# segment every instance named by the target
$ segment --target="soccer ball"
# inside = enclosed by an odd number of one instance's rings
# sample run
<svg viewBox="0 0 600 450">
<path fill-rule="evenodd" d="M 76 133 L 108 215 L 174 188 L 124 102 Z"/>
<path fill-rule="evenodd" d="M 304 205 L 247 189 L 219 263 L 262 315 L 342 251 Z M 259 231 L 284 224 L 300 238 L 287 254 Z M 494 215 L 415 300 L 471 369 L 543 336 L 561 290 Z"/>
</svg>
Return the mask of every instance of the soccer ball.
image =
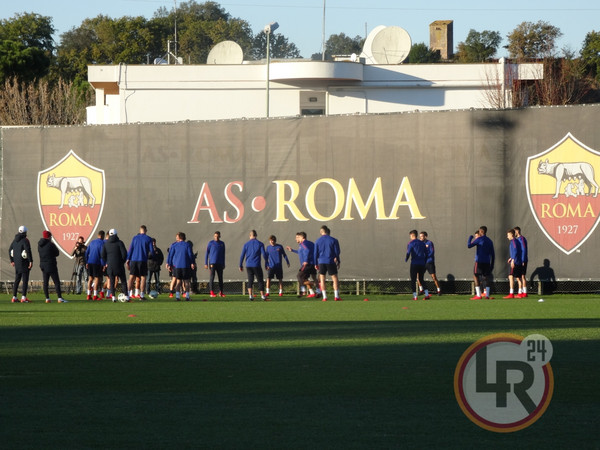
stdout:
<svg viewBox="0 0 600 450">
<path fill-rule="evenodd" d="M 128 296 L 126 294 L 122 293 L 121 292 L 118 296 L 118 300 L 121 302 L 127 302 L 128 300 Z"/>
<path fill-rule="evenodd" d="M 153 299 L 157 298 L 159 294 L 158 293 L 156 290 L 153 290 L 149 292 L 149 297 Z"/>
</svg>

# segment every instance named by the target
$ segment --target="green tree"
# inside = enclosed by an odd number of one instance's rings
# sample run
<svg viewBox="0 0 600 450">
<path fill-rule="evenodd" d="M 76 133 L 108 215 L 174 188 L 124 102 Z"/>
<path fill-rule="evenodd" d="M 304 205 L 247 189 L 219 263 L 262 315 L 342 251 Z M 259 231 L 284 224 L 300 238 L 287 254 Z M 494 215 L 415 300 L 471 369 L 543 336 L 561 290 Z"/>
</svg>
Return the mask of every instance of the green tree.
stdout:
<svg viewBox="0 0 600 450">
<path fill-rule="evenodd" d="M 155 48 L 163 49 L 153 56 L 164 56 L 166 52 L 166 45 L 168 40 L 175 41 L 175 28 L 177 28 L 177 56 L 181 56 L 185 62 L 196 64 L 204 64 L 210 51 L 214 45 L 225 40 L 232 40 L 240 45 L 245 55 L 251 52 L 253 40 L 253 36 L 250 25 L 244 20 L 233 18 L 217 2 L 198 3 L 194 1 L 189 1 L 181 4 L 176 11 L 171 9 L 170 11 L 163 7 L 158 10 L 149 25 L 154 36 Z"/>
<path fill-rule="evenodd" d="M 84 20 L 80 26 L 61 35 L 61 42 L 57 49 L 57 65 L 55 69 L 56 75 L 73 82 L 80 87 L 87 79 L 87 65 L 92 64 L 115 64 L 119 63 L 136 64 L 141 64 L 147 61 L 152 50 L 154 41 L 146 19 L 142 17 L 125 17 L 114 19 L 102 15 L 93 18 Z"/>
<path fill-rule="evenodd" d="M 586 34 L 581 51 L 581 57 L 583 62 L 597 82 L 600 82 L 600 32 L 593 31 Z"/>
<path fill-rule="evenodd" d="M 471 29 L 468 34 L 464 42 L 459 42 L 458 47 L 457 58 L 459 62 L 468 63 L 483 62 L 492 58 L 496 53 L 502 39 L 500 33 L 496 31 L 485 30 L 481 32 Z"/>
<path fill-rule="evenodd" d="M 48 72 L 52 61 L 54 46 L 52 35 L 54 31 L 51 18 L 32 13 L 17 14 L 9 19 L 0 20 L 0 83 L 8 77 L 14 76 L 21 80 L 32 80 L 45 76 Z"/>
<path fill-rule="evenodd" d="M 283 59 L 286 58 L 301 58 L 300 52 L 294 43 L 289 42 L 288 38 L 279 33 L 272 33 L 269 40 L 270 42 L 270 57 Z M 266 58 L 266 34 L 262 31 L 255 36 L 251 53 L 251 58 L 255 60 Z"/>
<path fill-rule="evenodd" d="M 364 38 L 358 35 L 353 38 L 342 33 L 338 34 L 334 34 L 329 37 L 325 44 L 325 60 L 332 60 L 332 55 L 350 55 L 354 53 L 358 55 L 362 52 L 362 48 L 364 44 Z M 315 53 L 310 58 L 314 60 L 322 60 L 322 53 Z"/>
<path fill-rule="evenodd" d="M 507 35 L 508 45 L 504 48 L 508 49 L 510 57 L 518 59 L 537 58 L 549 57 L 553 55 L 557 39 L 562 35 L 560 29 L 544 21 L 539 20 L 537 23 L 527 22 L 523 22 L 516 27 L 511 33 Z"/>
<path fill-rule="evenodd" d="M 440 52 L 436 50 L 432 50 L 424 43 L 418 43 L 412 45 L 407 60 L 408 63 L 416 64 L 419 63 L 436 63 L 440 61 L 441 57 Z"/>
</svg>

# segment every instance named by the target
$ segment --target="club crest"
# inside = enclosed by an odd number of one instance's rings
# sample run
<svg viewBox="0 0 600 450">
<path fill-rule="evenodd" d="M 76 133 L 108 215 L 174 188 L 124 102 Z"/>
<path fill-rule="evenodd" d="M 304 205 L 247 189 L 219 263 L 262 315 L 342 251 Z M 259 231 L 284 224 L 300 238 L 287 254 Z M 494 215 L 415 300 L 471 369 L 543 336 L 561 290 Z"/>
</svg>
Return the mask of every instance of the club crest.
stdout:
<svg viewBox="0 0 600 450">
<path fill-rule="evenodd" d="M 550 241 L 568 255 L 579 248 L 592 233 L 598 224 L 600 213 L 599 185 L 600 181 L 600 153 L 584 145 L 569 133 L 564 138 L 552 147 L 539 154 L 529 157 L 527 162 L 526 181 L 529 203 L 538 224 Z"/>
<path fill-rule="evenodd" d="M 81 234 L 87 243 L 93 235 L 98 225 L 103 210 L 105 191 L 105 178 L 104 171 L 90 165 L 70 150 L 68 154 L 54 165 L 38 173 L 38 203 L 42 220 L 46 229 L 50 230 L 57 246 L 69 257 L 77 239 Z"/>
</svg>

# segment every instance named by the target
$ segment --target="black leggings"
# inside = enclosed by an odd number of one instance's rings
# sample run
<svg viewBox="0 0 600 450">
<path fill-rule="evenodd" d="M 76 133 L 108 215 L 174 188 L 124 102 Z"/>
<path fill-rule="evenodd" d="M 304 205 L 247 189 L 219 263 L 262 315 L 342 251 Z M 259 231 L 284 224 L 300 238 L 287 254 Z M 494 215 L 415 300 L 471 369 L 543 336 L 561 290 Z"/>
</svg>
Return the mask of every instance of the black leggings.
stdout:
<svg viewBox="0 0 600 450">
<path fill-rule="evenodd" d="M 248 287 L 250 290 L 253 286 L 254 277 L 256 277 L 258 285 L 258 290 L 263 293 L 264 289 L 264 279 L 263 274 L 262 267 L 258 266 L 259 267 L 246 267 L 248 278 Z"/>
<path fill-rule="evenodd" d="M 58 298 L 62 298 L 62 295 L 58 270 L 54 269 L 55 270 L 42 270 L 43 278 L 43 289 L 46 299 L 49 299 L 49 282 L 50 278 L 51 278 L 55 286 L 56 291 Z"/>
<path fill-rule="evenodd" d="M 417 265 L 411 264 L 410 269 L 411 285 L 414 292 L 418 292 L 418 288 L 416 284 L 417 278 L 422 287 L 424 285 L 424 274 L 426 270 L 425 265 Z"/>
<path fill-rule="evenodd" d="M 23 297 L 26 297 L 27 295 L 28 286 L 30 270 L 26 269 L 22 272 L 16 271 L 14 284 L 13 287 L 13 297 L 16 297 L 18 292 L 18 287 L 21 281 L 23 282 Z"/>
<path fill-rule="evenodd" d="M 210 267 L 210 271 L 209 288 L 211 292 L 214 292 L 214 279 L 216 274 L 218 278 L 219 287 L 219 291 L 223 293 L 223 265 L 219 264 L 212 264 L 208 267 Z"/>
</svg>

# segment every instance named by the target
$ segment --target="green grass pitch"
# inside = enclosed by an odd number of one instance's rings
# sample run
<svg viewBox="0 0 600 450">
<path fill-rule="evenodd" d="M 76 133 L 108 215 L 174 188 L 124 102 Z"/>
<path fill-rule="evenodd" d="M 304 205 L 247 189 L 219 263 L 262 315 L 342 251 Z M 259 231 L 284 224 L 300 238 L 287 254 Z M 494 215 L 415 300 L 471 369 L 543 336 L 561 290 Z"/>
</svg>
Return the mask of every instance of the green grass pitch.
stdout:
<svg viewBox="0 0 600 450">
<path fill-rule="evenodd" d="M 197 294 L 191 302 L 174 302 L 165 296 L 142 303 L 91 302 L 67 296 L 67 304 L 45 304 L 40 296 L 32 296 L 32 304 L 12 304 L 5 294 L 0 297 L 0 446 L 7 449 L 224 448 L 288 449 L 493 448 L 600 448 L 600 295 L 552 295 L 539 304 L 538 299 L 471 301 L 465 296 L 444 296 L 416 302 L 408 296 L 345 297 L 343 302 L 311 300 L 288 296 L 268 302 L 249 302 L 244 295 L 215 300 Z M 553 342 L 554 395 L 545 414 L 529 427 L 513 433 L 494 433 L 477 427 L 461 411 L 453 393 L 453 373 L 462 354 L 476 340 L 492 333 L 543 334 Z"/>
</svg>

